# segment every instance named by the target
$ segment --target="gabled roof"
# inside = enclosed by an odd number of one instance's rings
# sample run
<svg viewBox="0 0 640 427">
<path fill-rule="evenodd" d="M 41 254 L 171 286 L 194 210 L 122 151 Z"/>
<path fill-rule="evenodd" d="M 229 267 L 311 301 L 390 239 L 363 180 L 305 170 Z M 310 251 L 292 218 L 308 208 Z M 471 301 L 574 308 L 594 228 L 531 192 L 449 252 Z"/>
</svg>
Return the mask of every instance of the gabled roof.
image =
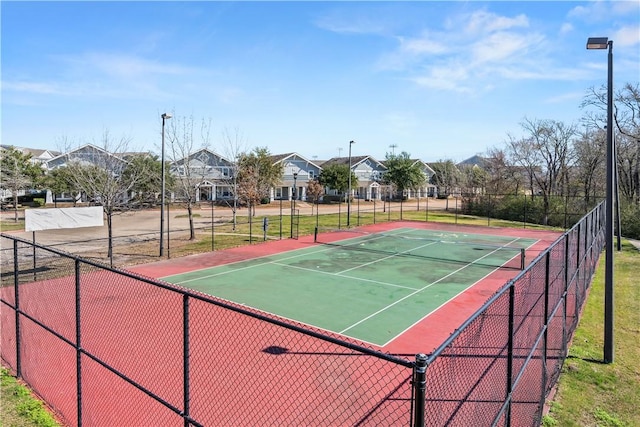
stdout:
<svg viewBox="0 0 640 427">
<path fill-rule="evenodd" d="M 223 161 L 223 163 L 227 163 L 228 165 L 232 165 L 233 163 L 232 161 L 214 151 L 207 148 L 202 148 L 190 154 L 186 157 L 172 162 L 175 164 L 183 164 L 187 161 L 196 160 L 201 160 L 198 156 L 202 153 L 206 153 L 208 159 L 211 157 L 216 157 Z"/>
<path fill-rule="evenodd" d="M 44 149 L 40 149 L 24 147 L 20 147 L 9 145 L 1 144 L 0 148 L 5 149 L 10 149 L 12 148 L 21 152 L 25 154 L 31 154 L 32 158 L 36 160 L 45 161 L 56 156 L 60 155 L 61 152 Z"/>
<path fill-rule="evenodd" d="M 82 156 L 77 154 L 84 152 L 91 151 L 95 153 L 99 153 L 106 157 L 111 157 L 120 161 L 124 163 L 128 163 L 126 160 L 115 154 L 110 153 L 103 149 L 99 147 L 92 144 L 86 144 L 54 157 L 44 162 L 48 168 L 50 164 L 60 163 L 60 160 L 64 160 L 76 158 L 81 158 Z M 66 163 L 66 160 L 61 163 Z"/>
<path fill-rule="evenodd" d="M 386 169 L 385 165 L 371 156 L 366 155 L 364 156 L 351 156 L 350 161 L 351 159 L 351 164 L 352 168 L 365 161 L 370 160 L 374 162 L 383 168 Z M 349 165 L 349 157 L 334 157 L 322 163 L 322 167 L 324 167 L 336 164 Z"/>
<path fill-rule="evenodd" d="M 424 169 L 428 169 L 431 174 L 435 174 L 435 172 L 431 166 L 427 163 L 420 159 L 411 159 L 413 163 L 411 164 L 413 165 L 417 163 L 420 163 Z"/>
<path fill-rule="evenodd" d="M 486 158 L 482 157 L 479 155 L 475 155 L 457 164 L 458 167 L 467 166 L 475 166 L 484 167 L 486 160 Z"/>
<path fill-rule="evenodd" d="M 321 166 L 316 161 L 312 161 L 299 154 L 295 152 L 290 153 L 278 154 L 270 156 L 274 165 L 277 163 L 283 162 L 294 157 L 296 157 L 321 169 Z"/>
</svg>

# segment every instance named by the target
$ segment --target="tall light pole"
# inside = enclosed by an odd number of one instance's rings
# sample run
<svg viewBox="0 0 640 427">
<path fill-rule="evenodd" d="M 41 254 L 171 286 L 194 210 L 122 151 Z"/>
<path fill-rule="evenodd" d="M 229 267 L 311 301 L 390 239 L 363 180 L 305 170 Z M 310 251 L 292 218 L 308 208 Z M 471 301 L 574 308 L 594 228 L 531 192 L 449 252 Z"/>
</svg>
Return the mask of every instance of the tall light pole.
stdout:
<svg viewBox="0 0 640 427">
<path fill-rule="evenodd" d="M 293 182 L 291 212 L 291 223 L 290 238 L 293 238 L 293 228 L 295 210 L 295 206 L 297 194 L 297 179 L 298 173 L 294 171 L 293 176 Z"/>
<path fill-rule="evenodd" d="M 606 172 L 605 238 L 605 267 L 604 322 L 604 363 L 612 363 L 614 359 L 614 341 L 613 337 L 614 315 L 613 269 L 614 265 L 613 242 L 614 184 L 614 174 L 615 160 L 613 140 L 613 41 L 605 37 L 588 38 L 586 49 L 608 49 L 607 107 L 607 117 L 606 140 L 607 145 Z"/>
<path fill-rule="evenodd" d="M 347 202 L 347 229 L 350 225 L 351 195 L 351 170 L 352 166 L 351 161 L 351 155 L 352 145 L 356 142 L 352 140 L 349 143 L 348 169 L 348 186 L 347 193 L 348 197 Z"/>
<path fill-rule="evenodd" d="M 162 120 L 162 134 L 161 157 L 161 207 L 160 230 L 160 243 L 159 256 L 162 257 L 164 253 L 164 219 L 165 197 L 165 121 L 173 116 L 167 113 L 163 113 L 161 116 Z"/>
</svg>

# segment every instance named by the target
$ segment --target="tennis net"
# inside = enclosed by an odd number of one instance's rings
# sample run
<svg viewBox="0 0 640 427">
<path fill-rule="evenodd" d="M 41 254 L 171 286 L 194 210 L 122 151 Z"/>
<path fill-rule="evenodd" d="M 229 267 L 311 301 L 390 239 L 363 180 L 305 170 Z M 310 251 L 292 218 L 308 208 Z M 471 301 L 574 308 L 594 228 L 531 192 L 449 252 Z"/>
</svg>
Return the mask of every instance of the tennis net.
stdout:
<svg viewBox="0 0 640 427">
<path fill-rule="evenodd" d="M 516 239 L 511 238 L 503 244 L 497 244 L 481 235 L 459 235 L 452 233 L 435 233 L 425 236 L 413 232 L 409 235 L 406 231 L 402 234 L 398 233 L 370 233 L 352 230 L 317 229 L 314 235 L 314 241 L 319 244 L 328 245 L 348 251 L 368 252 L 386 257 L 393 256 L 419 258 L 433 261 L 519 270 L 523 270 L 525 266 L 525 248 L 517 245 Z"/>
</svg>

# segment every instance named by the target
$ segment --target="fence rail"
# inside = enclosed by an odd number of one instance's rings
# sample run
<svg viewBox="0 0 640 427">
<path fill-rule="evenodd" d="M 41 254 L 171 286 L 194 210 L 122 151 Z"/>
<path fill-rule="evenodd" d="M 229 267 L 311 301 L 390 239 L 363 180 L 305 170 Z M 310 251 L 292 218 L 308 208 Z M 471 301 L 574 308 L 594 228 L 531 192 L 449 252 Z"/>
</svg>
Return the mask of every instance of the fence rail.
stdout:
<svg viewBox="0 0 640 427">
<path fill-rule="evenodd" d="M 165 283 L 4 234 L 0 235 L 2 278 L 0 291 L 1 359 L 55 409 L 69 426 L 139 425 L 295 425 L 512 426 L 540 425 L 544 401 L 559 374 L 604 243 L 604 212 L 602 203 L 580 220 L 513 280 L 509 281 L 433 353 L 416 355 L 415 359 L 378 352 L 355 341 Z"/>
</svg>

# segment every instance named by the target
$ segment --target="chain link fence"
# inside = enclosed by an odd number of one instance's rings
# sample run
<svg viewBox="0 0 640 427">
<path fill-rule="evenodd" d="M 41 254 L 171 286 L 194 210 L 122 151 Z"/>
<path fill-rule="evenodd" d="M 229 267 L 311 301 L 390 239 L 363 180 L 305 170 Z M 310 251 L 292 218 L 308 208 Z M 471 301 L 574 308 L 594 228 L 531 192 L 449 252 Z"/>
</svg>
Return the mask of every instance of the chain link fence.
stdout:
<svg viewBox="0 0 640 427">
<path fill-rule="evenodd" d="M 2 277 L 0 292 L 1 354 L 3 362 L 32 387 L 69 426 L 152 425 L 204 426 L 209 425 L 349 425 L 450 426 L 487 425 L 539 426 L 544 400 L 556 381 L 604 243 L 604 209 L 600 204 L 492 297 L 433 353 L 416 355 L 415 359 L 379 352 L 347 338 L 162 282 L 4 234 L 0 236 Z"/>
<path fill-rule="evenodd" d="M 244 207 L 238 209 L 235 222 L 229 210 L 204 202 L 193 207 L 193 240 L 189 227 L 184 225 L 186 214 L 185 205 L 178 203 L 168 203 L 166 227 L 164 238 L 164 255 L 160 257 L 160 231 L 123 235 L 114 232 L 111 257 L 108 252 L 108 237 L 74 238 L 48 246 L 62 249 L 88 259 L 119 267 L 151 262 L 161 258 L 172 258 L 274 240 L 288 239 L 313 234 L 316 229 L 323 230 L 341 229 L 386 222 L 403 220 L 492 226 L 501 224 L 499 218 L 521 222 L 524 229 L 542 221 L 540 196 L 485 195 L 480 196 L 452 197 L 445 201 L 436 201 L 431 198 L 418 198 L 405 201 L 363 201 L 359 199 L 352 200 L 350 209 L 343 203 L 330 205 L 332 213 L 327 213 L 327 205 L 317 205 L 301 202 L 294 206 L 288 201 L 276 201 L 268 205 L 269 214 L 262 214 L 260 209 L 254 211 Z M 582 200 L 563 197 L 554 199 L 549 216 L 549 223 L 565 229 L 571 228 L 591 207 Z M 301 203 L 305 206 L 304 210 L 297 208 Z M 498 200 L 505 201 L 503 206 L 498 204 Z"/>
</svg>

